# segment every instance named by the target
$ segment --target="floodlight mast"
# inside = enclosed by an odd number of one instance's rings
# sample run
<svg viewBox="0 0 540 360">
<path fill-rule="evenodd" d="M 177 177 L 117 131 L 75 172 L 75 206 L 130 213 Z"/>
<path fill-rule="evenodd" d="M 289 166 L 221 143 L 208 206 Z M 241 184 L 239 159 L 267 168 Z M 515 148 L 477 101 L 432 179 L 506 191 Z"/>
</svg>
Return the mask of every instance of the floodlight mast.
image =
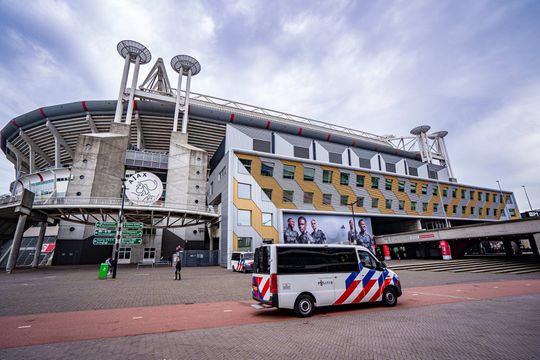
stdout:
<svg viewBox="0 0 540 360">
<path fill-rule="evenodd" d="M 134 98 L 135 90 L 138 78 L 139 69 L 140 65 L 143 65 L 151 61 L 151 53 L 145 46 L 135 41 L 129 40 L 123 40 L 118 43 L 117 50 L 122 57 L 125 58 L 125 62 L 120 87 L 119 94 L 114 121 L 116 123 L 121 123 L 123 108 L 123 99 L 126 89 L 127 80 L 129 72 L 130 64 L 132 61 L 135 65 L 134 72 L 132 80 L 132 84 L 128 102 L 128 107 L 126 115 L 126 124 L 130 125 L 134 106 Z"/>
<path fill-rule="evenodd" d="M 181 85 L 183 75 L 187 76 L 184 105 L 183 103 L 184 112 L 182 123 L 182 128 L 181 132 L 185 134 L 187 131 L 189 104 L 190 89 L 191 77 L 199 73 L 201 69 L 200 63 L 193 57 L 186 55 L 177 55 L 171 59 L 171 66 L 178 74 L 178 82 L 177 93 L 173 126 L 173 132 L 177 132 L 180 107 Z"/>
</svg>

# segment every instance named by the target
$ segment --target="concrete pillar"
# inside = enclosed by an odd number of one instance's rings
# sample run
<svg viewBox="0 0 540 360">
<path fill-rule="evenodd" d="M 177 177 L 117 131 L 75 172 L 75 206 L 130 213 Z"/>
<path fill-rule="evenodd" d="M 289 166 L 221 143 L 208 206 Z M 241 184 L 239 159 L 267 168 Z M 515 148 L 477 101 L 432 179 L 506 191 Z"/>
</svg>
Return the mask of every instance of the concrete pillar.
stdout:
<svg viewBox="0 0 540 360">
<path fill-rule="evenodd" d="M 532 251 L 534 255 L 540 255 L 539 248 L 540 250 L 540 233 L 536 233 L 529 236 L 529 241 Z"/>
<path fill-rule="evenodd" d="M 18 255 L 23 235 L 26 222 L 28 215 L 22 213 L 19 217 L 14 236 L 12 245 L 11 247 L 7 265 L 6 270 L 7 273 L 11 273 L 16 266 L 16 262 Z"/>
<path fill-rule="evenodd" d="M 503 245 L 505 250 L 506 256 L 507 257 L 512 257 L 514 256 L 514 252 L 512 247 L 511 240 L 505 239 L 503 239 Z"/>
<path fill-rule="evenodd" d="M 40 226 L 40 230 L 38 238 L 36 245 L 36 248 L 33 261 L 32 264 L 32 268 L 37 268 L 38 266 L 39 258 L 45 235 L 47 226 L 47 222 L 42 222 Z"/>
<path fill-rule="evenodd" d="M 440 247 L 442 255 L 443 260 L 450 260 L 452 259 L 450 246 L 446 240 L 441 240 L 440 243 Z"/>
</svg>

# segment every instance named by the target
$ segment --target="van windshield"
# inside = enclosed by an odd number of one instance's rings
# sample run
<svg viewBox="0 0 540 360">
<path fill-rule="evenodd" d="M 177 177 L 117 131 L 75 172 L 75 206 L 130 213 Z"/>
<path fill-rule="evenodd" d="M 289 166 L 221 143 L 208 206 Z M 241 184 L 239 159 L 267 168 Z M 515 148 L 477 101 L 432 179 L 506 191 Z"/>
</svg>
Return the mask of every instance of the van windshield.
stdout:
<svg viewBox="0 0 540 360">
<path fill-rule="evenodd" d="M 252 253 L 245 253 L 243 256 L 245 260 L 254 260 L 254 254 Z"/>
<path fill-rule="evenodd" d="M 269 246 L 261 246 L 255 250 L 254 259 L 253 269 L 254 273 L 265 274 L 270 274 L 269 251 Z"/>
</svg>

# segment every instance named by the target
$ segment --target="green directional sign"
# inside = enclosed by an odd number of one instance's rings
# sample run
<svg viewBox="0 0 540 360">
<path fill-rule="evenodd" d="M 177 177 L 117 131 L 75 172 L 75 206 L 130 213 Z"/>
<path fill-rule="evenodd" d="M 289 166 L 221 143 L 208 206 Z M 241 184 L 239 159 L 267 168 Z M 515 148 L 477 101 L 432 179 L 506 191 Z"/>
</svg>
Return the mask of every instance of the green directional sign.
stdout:
<svg viewBox="0 0 540 360">
<path fill-rule="evenodd" d="M 93 245 L 114 245 L 115 243 L 115 238 L 111 238 L 110 237 L 106 238 L 94 238 L 93 241 Z"/>
<path fill-rule="evenodd" d="M 95 232 L 95 236 L 101 236 L 112 237 L 116 236 L 117 231 L 116 230 L 100 229 L 96 229 Z"/>
<path fill-rule="evenodd" d="M 142 229 L 144 224 L 141 222 L 126 222 L 122 224 L 122 228 L 129 229 Z"/>
<path fill-rule="evenodd" d="M 125 237 L 125 236 L 130 237 L 141 237 L 143 233 L 143 231 L 141 230 L 122 230 L 121 235 Z"/>
<path fill-rule="evenodd" d="M 97 222 L 96 223 L 96 228 L 115 228 L 117 227 L 117 223 L 113 221 L 99 221 Z"/>
<path fill-rule="evenodd" d="M 121 238 L 121 244 L 128 245 L 138 245 L 142 244 L 142 238 Z"/>
</svg>

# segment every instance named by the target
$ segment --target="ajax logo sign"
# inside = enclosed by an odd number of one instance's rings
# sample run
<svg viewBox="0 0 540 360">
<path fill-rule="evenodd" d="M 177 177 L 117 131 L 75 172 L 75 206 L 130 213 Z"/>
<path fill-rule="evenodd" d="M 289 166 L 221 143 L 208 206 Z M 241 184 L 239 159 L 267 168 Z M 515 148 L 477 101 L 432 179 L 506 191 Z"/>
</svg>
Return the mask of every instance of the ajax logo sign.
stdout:
<svg viewBox="0 0 540 360">
<path fill-rule="evenodd" d="M 148 172 L 138 172 L 126 178 L 125 183 L 126 194 L 129 200 L 138 205 L 150 205 L 157 201 L 161 197 L 163 190 L 163 185 L 160 179 L 155 174 Z"/>
</svg>

